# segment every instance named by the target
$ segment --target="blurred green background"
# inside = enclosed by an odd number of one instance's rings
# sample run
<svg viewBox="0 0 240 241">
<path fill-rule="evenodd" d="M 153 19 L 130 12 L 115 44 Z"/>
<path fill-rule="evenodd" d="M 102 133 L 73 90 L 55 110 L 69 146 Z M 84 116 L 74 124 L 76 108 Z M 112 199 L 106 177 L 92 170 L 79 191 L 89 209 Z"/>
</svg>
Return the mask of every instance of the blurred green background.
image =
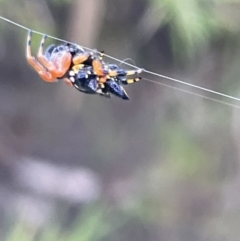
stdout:
<svg viewBox="0 0 240 241">
<path fill-rule="evenodd" d="M 26 31 L 0 20 L 0 66 L 1 71 L 0 90 L 0 240 L 7 241 L 131 241 L 237 241 L 240 235 L 240 172 L 239 168 L 240 152 L 240 113 L 238 109 L 146 81 L 127 86 L 131 101 L 127 102 L 116 98 L 109 99 L 83 94 L 67 86 L 61 81 L 57 84 L 49 84 L 42 81 L 25 60 Z M 92 48 L 101 50 L 121 60 L 131 58 L 127 61 L 149 70 L 234 96 L 240 96 L 240 1 L 236 0 L 50 0 L 0 0 L 0 15 L 36 30 Z M 147 78 L 223 101 L 229 100 L 188 88 L 170 81 L 143 74 Z M 33 50 L 36 54 L 41 36 L 34 34 L 33 39 Z M 48 44 L 61 42 L 48 39 Z"/>
</svg>

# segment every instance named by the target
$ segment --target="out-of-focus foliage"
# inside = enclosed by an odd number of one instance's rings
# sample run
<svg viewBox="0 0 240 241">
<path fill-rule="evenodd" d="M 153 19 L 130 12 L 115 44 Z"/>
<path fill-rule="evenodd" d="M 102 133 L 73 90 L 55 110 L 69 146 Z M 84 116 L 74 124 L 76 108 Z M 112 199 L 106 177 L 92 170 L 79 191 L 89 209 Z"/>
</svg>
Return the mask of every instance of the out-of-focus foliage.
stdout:
<svg viewBox="0 0 240 241">
<path fill-rule="evenodd" d="M 65 234 L 61 233 L 58 229 L 51 227 L 45 229 L 43 233 L 39 235 L 41 241 L 69 240 L 71 241 L 80 240 L 84 241 L 97 240 L 101 240 L 102 236 L 107 232 L 107 227 L 101 210 L 93 208 L 90 212 L 86 212 L 84 216 L 81 218 L 81 222 L 75 224 L 76 228 L 72 228 Z M 7 241 L 12 241 L 23 240 L 27 241 L 33 240 L 38 230 L 33 228 L 28 228 L 24 223 L 20 223 L 16 225 L 14 229 L 12 230 L 8 236 Z"/>
<path fill-rule="evenodd" d="M 43 230 L 39 230 L 32 227 L 31 228 L 24 224 L 25 223 L 20 222 L 10 231 L 6 241 L 17 241 L 21 240 L 28 241 L 32 240 L 36 238 L 41 241 L 63 241 L 67 240 L 72 241 L 79 241 L 104 240 L 114 234 L 124 223 L 116 214 L 118 213 L 100 205 L 90 205 L 90 207 L 86 207 L 80 218 L 77 219 L 71 227 L 65 230 L 61 230 L 53 225 L 50 225 Z"/>
<path fill-rule="evenodd" d="M 171 40 L 174 51 L 177 57 L 189 58 L 198 51 L 209 41 L 214 39 L 214 36 L 219 36 L 231 33 L 228 25 L 225 24 L 225 18 L 223 19 L 221 13 L 221 5 L 229 5 L 238 2 L 238 1 L 227 0 L 225 1 L 218 0 L 214 1 L 210 0 L 198 0 L 194 1 L 190 0 L 183 0 L 179 1 L 169 0 L 149 0 L 149 7 L 156 17 L 154 21 L 158 21 L 159 28 L 166 23 L 170 27 L 171 33 Z"/>
</svg>

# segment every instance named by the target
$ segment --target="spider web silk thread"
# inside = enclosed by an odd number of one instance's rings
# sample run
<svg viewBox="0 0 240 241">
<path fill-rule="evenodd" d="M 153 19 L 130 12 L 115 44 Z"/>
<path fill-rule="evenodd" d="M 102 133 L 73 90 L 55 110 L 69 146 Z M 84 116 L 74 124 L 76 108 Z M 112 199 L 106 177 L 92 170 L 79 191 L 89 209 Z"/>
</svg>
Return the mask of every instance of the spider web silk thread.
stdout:
<svg viewBox="0 0 240 241">
<path fill-rule="evenodd" d="M 143 72 L 150 74 L 150 75 L 169 80 L 194 88 L 214 94 L 220 96 L 240 102 L 240 98 L 239 98 L 232 96 L 219 92 L 212 90 L 196 85 L 174 78 L 163 75 L 147 70 L 143 69 Z M 238 108 L 240 109 L 240 106 L 235 105 L 224 101 L 219 100 L 209 97 L 196 93 L 186 90 L 161 83 L 161 82 L 145 78 L 142 79 L 144 79 L 149 82 L 150 82 L 167 87 L 171 88 L 190 94 L 203 98 L 211 100 L 220 103 L 233 107 Z M 30 30 L 30 29 L 24 26 L 13 21 L 2 16 L 0 16 L 0 20 L 1 19 L 16 26 L 25 30 Z M 134 65 L 120 60 L 112 56 L 105 54 L 103 55 L 107 57 L 118 62 L 124 63 L 126 65 L 133 68 L 138 69 L 140 68 Z M 62 42 L 71 44 L 75 44 L 75 43 L 59 38 L 49 35 L 47 35 L 49 38 Z M 38 31 L 32 30 L 33 33 L 40 35 L 45 35 L 44 33 Z M 93 49 L 82 46 L 84 48 L 88 50 L 92 50 Z"/>
<path fill-rule="evenodd" d="M 232 103 L 227 102 L 213 98 L 206 96 L 190 91 L 173 86 L 163 83 L 152 80 L 151 79 L 143 78 L 145 80 L 149 82 L 169 88 L 183 92 L 189 94 L 199 97 L 203 98 L 204 99 L 213 101 L 218 103 L 223 104 L 227 106 L 235 108 L 240 109 L 240 106 L 236 105 Z"/>
</svg>

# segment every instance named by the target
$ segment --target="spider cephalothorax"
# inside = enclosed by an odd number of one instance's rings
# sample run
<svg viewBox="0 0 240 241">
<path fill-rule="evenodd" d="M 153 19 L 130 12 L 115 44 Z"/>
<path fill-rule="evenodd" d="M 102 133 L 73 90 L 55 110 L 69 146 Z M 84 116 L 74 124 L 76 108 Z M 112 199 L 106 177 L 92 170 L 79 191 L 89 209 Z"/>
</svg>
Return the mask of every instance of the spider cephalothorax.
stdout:
<svg viewBox="0 0 240 241">
<path fill-rule="evenodd" d="M 129 84 L 140 80 L 140 77 L 129 79 L 128 76 L 139 75 L 144 69 L 130 70 L 125 70 L 120 68 L 115 64 L 106 64 L 102 59 L 104 55 L 103 52 L 93 51 L 87 51 L 77 45 L 68 43 L 56 46 L 51 44 L 44 52 L 43 49 L 45 41 L 47 37 L 45 34 L 43 37 L 38 52 L 37 59 L 31 55 L 31 41 L 32 31 L 29 30 L 27 44 L 27 52 L 26 54 L 28 62 L 37 72 L 41 78 L 47 82 L 54 82 L 58 79 L 63 79 L 66 84 L 73 86 L 80 91 L 89 94 L 99 94 L 109 98 L 111 93 L 112 94 L 126 100 L 129 99 L 127 94 L 121 84 Z"/>
</svg>

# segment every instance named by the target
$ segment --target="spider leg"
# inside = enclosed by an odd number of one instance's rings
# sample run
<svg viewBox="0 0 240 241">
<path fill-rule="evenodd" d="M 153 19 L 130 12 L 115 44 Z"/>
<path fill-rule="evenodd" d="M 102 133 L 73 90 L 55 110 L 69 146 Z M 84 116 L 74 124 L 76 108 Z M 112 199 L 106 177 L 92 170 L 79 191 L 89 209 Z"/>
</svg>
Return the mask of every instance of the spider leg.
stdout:
<svg viewBox="0 0 240 241">
<path fill-rule="evenodd" d="M 100 89 L 96 89 L 98 90 L 95 92 L 101 96 L 108 98 L 111 98 L 110 93 L 108 90 L 103 88 L 98 88 Z"/>
<path fill-rule="evenodd" d="M 99 54 L 98 58 L 101 60 L 102 60 L 105 55 L 104 51 L 100 51 Z"/>
<path fill-rule="evenodd" d="M 44 66 L 43 66 L 37 61 L 35 57 L 32 56 L 31 51 L 31 42 L 32 32 L 30 29 L 28 32 L 27 42 L 26 55 L 26 57 L 28 62 L 34 69 L 38 73 L 41 78 L 47 82 L 54 82 L 55 80 L 55 76 L 53 76 L 46 70 Z"/>
<path fill-rule="evenodd" d="M 131 84 L 137 82 L 141 80 L 141 77 L 134 78 L 132 79 L 128 79 L 126 78 L 120 79 L 120 76 L 119 78 L 121 83 L 125 85 Z"/>
<path fill-rule="evenodd" d="M 47 47 L 44 53 L 44 54 L 48 60 L 49 58 L 50 60 L 51 54 L 55 48 L 56 46 L 53 44 L 51 44 L 51 45 Z"/>
<path fill-rule="evenodd" d="M 94 73 L 98 76 L 104 76 L 108 73 L 104 70 L 103 64 L 100 58 L 94 58 L 92 62 L 92 65 Z"/>
<path fill-rule="evenodd" d="M 99 77 L 98 80 L 99 83 L 104 83 L 106 82 L 108 77 L 107 74 L 107 73 L 103 66 L 103 62 L 101 61 L 103 54 L 103 52 L 101 52 L 99 57 L 93 57 L 92 63 L 92 67 L 94 75 L 98 76 Z"/>
<path fill-rule="evenodd" d="M 77 54 L 77 55 L 73 57 L 72 61 L 74 65 L 76 65 L 81 64 L 89 59 L 92 54 L 91 52 L 84 52 L 86 53 Z"/>
<path fill-rule="evenodd" d="M 69 86 L 73 86 L 73 85 L 70 79 L 68 78 L 64 78 L 63 81 Z"/>
<path fill-rule="evenodd" d="M 44 55 L 43 50 L 43 49 L 47 35 L 44 35 L 42 38 L 41 43 L 39 48 L 38 57 L 39 62 L 51 73 L 51 75 L 55 77 L 55 78 L 59 78 L 63 76 L 67 71 L 68 70 L 71 63 L 71 55 L 69 52 L 65 52 L 65 51 L 55 53 L 55 55 L 53 55 L 51 60 L 50 60 Z"/>
<path fill-rule="evenodd" d="M 91 66 L 86 66 L 83 64 L 76 64 L 78 65 L 74 65 L 72 68 L 72 70 L 76 75 L 81 69 L 82 71 L 84 67 L 84 71 L 87 73 L 85 74 L 91 74 L 92 73 L 91 70 L 92 69 Z"/>
<path fill-rule="evenodd" d="M 119 69 L 115 70 L 108 70 L 108 72 L 109 76 L 114 77 L 120 76 L 124 76 L 137 75 L 143 72 L 143 69 L 131 70 L 126 70 L 126 71 L 122 69 Z"/>
<path fill-rule="evenodd" d="M 111 92 L 103 92 L 103 90 L 100 94 L 100 92 L 96 92 L 101 96 L 102 96 L 106 98 L 111 98 L 110 93 Z"/>
<path fill-rule="evenodd" d="M 103 84 L 104 83 L 107 81 L 108 76 L 99 76 L 98 82 Z"/>
</svg>

